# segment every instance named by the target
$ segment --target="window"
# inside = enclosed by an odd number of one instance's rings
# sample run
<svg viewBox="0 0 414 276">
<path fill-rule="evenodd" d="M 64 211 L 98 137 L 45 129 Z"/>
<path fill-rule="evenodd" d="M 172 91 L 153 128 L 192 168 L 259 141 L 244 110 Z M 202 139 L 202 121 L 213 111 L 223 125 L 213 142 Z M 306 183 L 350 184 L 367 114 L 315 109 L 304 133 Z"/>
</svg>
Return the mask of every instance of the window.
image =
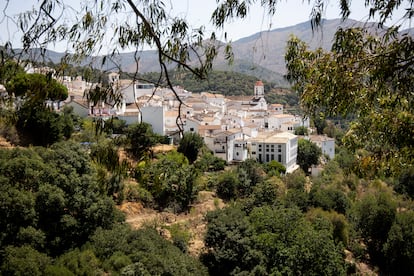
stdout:
<svg viewBox="0 0 414 276">
<path fill-rule="evenodd" d="M 278 162 L 281 163 L 282 163 L 282 156 L 280 155 L 278 155 Z"/>
<path fill-rule="evenodd" d="M 252 155 L 256 155 L 256 151 L 252 151 Z"/>
<path fill-rule="evenodd" d="M 194 130 L 194 128 L 190 128 L 190 131 L 193 132 Z"/>
</svg>

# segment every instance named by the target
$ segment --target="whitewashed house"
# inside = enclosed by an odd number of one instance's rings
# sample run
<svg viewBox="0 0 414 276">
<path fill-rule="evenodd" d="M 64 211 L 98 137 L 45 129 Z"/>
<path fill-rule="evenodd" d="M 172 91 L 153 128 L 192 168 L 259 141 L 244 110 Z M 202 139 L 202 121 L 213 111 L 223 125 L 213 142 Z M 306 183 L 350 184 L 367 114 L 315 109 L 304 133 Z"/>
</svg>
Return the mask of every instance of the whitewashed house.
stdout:
<svg viewBox="0 0 414 276">
<path fill-rule="evenodd" d="M 241 161 L 245 160 L 244 157 L 247 157 L 247 143 L 241 142 L 246 139 L 241 129 L 229 129 L 231 130 L 222 131 L 214 134 L 210 136 L 205 136 L 204 140 L 208 148 L 213 151 L 214 155 L 223 159 L 229 162 L 236 161 Z"/>
<path fill-rule="evenodd" d="M 330 159 L 332 160 L 335 156 L 335 139 L 333 138 L 331 138 L 325 135 L 310 135 L 309 138 L 309 140 L 317 145 L 322 150 L 322 154 L 329 156 Z"/>
</svg>

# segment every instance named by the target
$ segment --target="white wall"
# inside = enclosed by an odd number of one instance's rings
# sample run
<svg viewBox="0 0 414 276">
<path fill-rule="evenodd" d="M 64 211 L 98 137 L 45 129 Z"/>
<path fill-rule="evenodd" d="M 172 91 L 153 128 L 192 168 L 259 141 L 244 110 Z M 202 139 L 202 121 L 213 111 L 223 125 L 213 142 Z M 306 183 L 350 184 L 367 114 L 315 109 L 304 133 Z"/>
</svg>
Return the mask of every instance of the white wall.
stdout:
<svg viewBox="0 0 414 276">
<path fill-rule="evenodd" d="M 164 112 L 165 107 L 163 106 L 151 107 L 153 106 L 146 106 L 148 107 L 143 107 L 141 108 L 142 118 L 142 122 L 143 122 L 151 124 L 154 132 L 161 135 L 165 135 L 165 119 Z"/>
</svg>

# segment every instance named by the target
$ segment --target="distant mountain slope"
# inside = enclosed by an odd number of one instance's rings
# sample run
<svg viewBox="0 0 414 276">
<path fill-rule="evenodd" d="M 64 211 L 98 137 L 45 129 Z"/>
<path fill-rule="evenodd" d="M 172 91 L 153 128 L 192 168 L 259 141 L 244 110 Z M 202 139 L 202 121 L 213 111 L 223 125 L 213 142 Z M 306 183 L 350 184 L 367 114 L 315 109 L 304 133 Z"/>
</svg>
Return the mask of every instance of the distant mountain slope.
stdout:
<svg viewBox="0 0 414 276">
<path fill-rule="evenodd" d="M 234 63 L 229 65 L 221 52 L 214 64 L 214 70 L 224 70 L 243 73 L 254 76 L 261 79 L 278 83 L 282 86 L 286 85 L 283 76 L 285 69 L 284 55 L 288 39 L 293 35 L 306 42 L 312 48 L 322 47 L 327 50 L 330 49 L 336 30 L 340 27 L 359 27 L 364 26 L 370 28 L 375 33 L 377 30 L 375 23 L 365 23 L 353 20 L 342 21 L 341 19 L 335 19 L 331 20 L 323 20 L 321 28 L 313 32 L 309 21 L 298 24 L 293 26 L 266 31 L 259 32 L 250 36 L 238 40 L 232 43 L 234 55 Z M 135 72 L 137 65 L 133 52 L 129 53 L 122 53 L 111 59 L 108 59 L 103 67 L 104 70 L 112 70 L 119 66 L 123 71 L 130 72 Z M 156 51 L 143 51 L 139 53 L 139 73 L 159 72 L 159 65 L 157 59 Z M 63 54 L 49 51 L 47 53 L 50 62 L 58 63 Z M 82 64 L 87 64 L 91 62 L 96 66 L 100 66 L 102 62 L 103 56 L 86 59 Z M 409 34 L 413 34 L 413 30 L 406 30 Z"/>
<path fill-rule="evenodd" d="M 306 42 L 311 48 L 316 48 L 321 47 L 326 50 L 330 50 L 335 33 L 339 27 L 347 28 L 348 27 L 359 27 L 364 25 L 373 29 L 374 23 L 363 23 L 358 21 L 350 20 L 343 21 L 339 19 L 333 20 L 323 20 L 321 28 L 313 31 L 309 21 L 292 26 L 258 33 L 248 37 L 239 40 L 233 43 L 234 55 L 239 59 L 243 59 L 252 64 L 261 66 L 269 70 L 283 74 L 285 71 L 285 64 L 284 57 L 288 40 L 293 35 Z"/>
</svg>

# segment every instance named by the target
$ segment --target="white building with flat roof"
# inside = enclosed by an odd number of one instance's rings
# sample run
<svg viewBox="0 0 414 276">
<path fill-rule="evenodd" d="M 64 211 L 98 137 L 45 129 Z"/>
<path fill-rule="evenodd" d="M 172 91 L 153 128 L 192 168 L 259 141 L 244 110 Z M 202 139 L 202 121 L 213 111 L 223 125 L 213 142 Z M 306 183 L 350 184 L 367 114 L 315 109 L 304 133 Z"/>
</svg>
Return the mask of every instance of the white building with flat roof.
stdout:
<svg viewBox="0 0 414 276">
<path fill-rule="evenodd" d="M 291 172 L 295 170 L 298 166 L 296 162 L 297 158 L 298 138 L 297 136 L 291 133 L 287 132 L 260 132 L 257 137 L 249 139 L 249 147 L 250 157 L 260 162 L 266 163 L 274 160 L 282 164 L 286 167 L 286 172 Z"/>
</svg>

